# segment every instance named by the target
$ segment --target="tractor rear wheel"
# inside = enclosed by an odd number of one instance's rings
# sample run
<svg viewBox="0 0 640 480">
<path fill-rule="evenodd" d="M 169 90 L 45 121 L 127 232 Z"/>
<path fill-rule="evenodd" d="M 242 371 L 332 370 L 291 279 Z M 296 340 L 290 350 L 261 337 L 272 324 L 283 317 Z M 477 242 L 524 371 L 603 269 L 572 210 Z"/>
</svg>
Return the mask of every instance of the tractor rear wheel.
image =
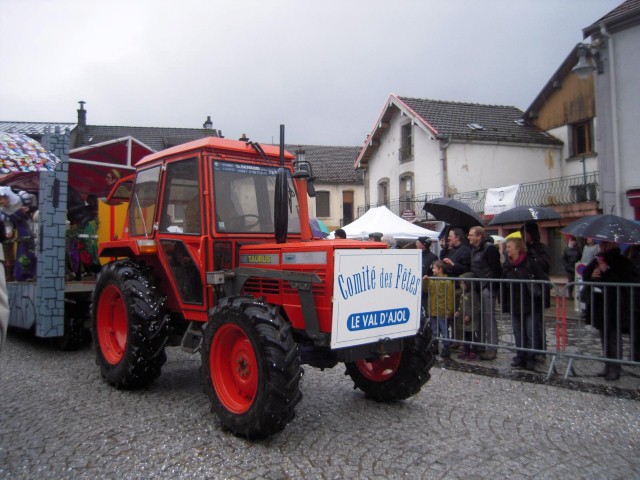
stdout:
<svg viewBox="0 0 640 480">
<path fill-rule="evenodd" d="M 164 298 L 153 285 L 151 277 L 147 269 L 128 260 L 108 263 L 100 273 L 94 291 L 91 309 L 92 317 L 92 334 L 96 349 L 96 360 L 106 381 L 117 388 L 137 388 L 147 385 L 160 375 L 162 365 L 166 362 L 165 346 L 168 338 L 168 322 L 164 310 Z"/>
<path fill-rule="evenodd" d="M 392 402 L 405 399 L 419 392 L 421 388 L 430 378 L 430 369 L 434 363 L 435 359 L 430 347 L 431 343 L 431 333 L 428 326 L 422 329 L 412 338 L 405 340 L 404 351 L 392 353 L 388 355 L 346 363 L 346 370 L 345 374 L 350 376 L 354 383 L 354 388 L 358 388 L 364 392 L 367 397 L 380 402 Z"/>
<path fill-rule="evenodd" d="M 259 302 L 251 297 L 222 298 L 218 306 L 210 312 L 209 321 L 205 329 L 201 352 L 205 391 L 210 398 L 212 411 L 217 415 L 223 426 L 237 435 L 251 439 L 263 438 L 281 431 L 295 416 L 295 407 L 302 397 L 299 384 L 302 375 L 297 344 L 293 339 L 290 325 L 278 312 L 278 307 Z"/>
</svg>

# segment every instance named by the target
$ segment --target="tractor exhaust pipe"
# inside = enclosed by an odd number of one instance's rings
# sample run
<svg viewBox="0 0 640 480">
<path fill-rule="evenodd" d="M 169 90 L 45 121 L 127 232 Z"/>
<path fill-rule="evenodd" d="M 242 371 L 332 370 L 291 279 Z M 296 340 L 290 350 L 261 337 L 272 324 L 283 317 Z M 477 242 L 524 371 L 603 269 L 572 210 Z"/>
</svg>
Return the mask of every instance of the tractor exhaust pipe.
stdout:
<svg viewBox="0 0 640 480">
<path fill-rule="evenodd" d="M 288 230 L 288 207 L 289 200 L 287 178 L 286 170 L 284 166 L 284 125 L 280 125 L 280 164 L 277 172 L 275 190 L 274 213 L 275 239 L 277 243 L 286 243 Z"/>
</svg>

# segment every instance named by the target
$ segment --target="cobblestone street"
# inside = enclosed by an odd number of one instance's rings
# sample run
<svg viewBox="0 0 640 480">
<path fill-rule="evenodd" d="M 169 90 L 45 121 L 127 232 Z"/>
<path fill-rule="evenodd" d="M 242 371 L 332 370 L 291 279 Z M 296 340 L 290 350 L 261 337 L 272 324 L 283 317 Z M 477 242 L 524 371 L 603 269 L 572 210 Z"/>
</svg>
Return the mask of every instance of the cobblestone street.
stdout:
<svg viewBox="0 0 640 480">
<path fill-rule="evenodd" d="M 302 383 L 303 399 L 297 408 L 297 416 L 283 432 L 266 441 L 251 443 L 223 431 L 209 408 L 199 377 L 199 356 L 191 356 L 176 348 L 168 348 L 169 359 L 160 378 L 146 391 L 117 391 L 101 381 L 92 346 L 76 352 L 62 352 L 44 342 L 10 331 L 6 347 L 0 354 L 0 388 L 3 405 L 0 415 L 0 478 L 24 479 L 101 478 L 257 478 L 280 479 L 317 478 L 335 479 L 350 478 L 640 478 L 640 402 L 631 399 L 561 388 L 552 385 L 470 373 L 448 368 L 441 361 L 432 370 L 432 378 L 418 395 L 392 406 L 367 401 L 338 367 L 323 372 L 306 366 Z"/>
</svg>

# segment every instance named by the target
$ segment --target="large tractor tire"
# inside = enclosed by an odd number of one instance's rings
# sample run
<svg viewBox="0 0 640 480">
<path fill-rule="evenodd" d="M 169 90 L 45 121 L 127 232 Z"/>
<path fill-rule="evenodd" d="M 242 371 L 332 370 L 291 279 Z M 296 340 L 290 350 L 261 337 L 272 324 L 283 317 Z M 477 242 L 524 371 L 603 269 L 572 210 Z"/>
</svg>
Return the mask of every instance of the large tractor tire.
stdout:
<svg viewBox="0 0 640 480">
<path fill-rule="evenodd" d="M 421 388 L 430 378 L 430 370 L 436 359 L 431 350 L 431 333 L 428 326 L 420 329 L 415 336 L 405 341 L 405 347 L 403 351 L 383 356 L 346 363 L 346 370 L 345 374 L 350 376 L 354 383 L 354 388 L 358 388 L 363 391 L 368 398 L 381 402 L 393 402 L 405 399 L 419 392 Z"/>
<path fill-rule="evenodd" d="M 106 264 L 98 277 L 94 292 L 91 310 L 92 316 L 92 334 L 96 349 L 96 360 L 106 381 L 117 388 L 130 389 L 142 387 L 156 379 L 161 374 L 161 368 L 166 361 L 165 345 L 168 339 L 168 319 L 164 311 L 164 298 L 154 286 L 148 269 L 129 260 L 123 260 Z"/>
<path fill-rule="evenodd" d="M 282 430 L 295 416 L 295 407 L 302 397 L 299 385 L 302 374 L 297 343 L 293 339 L 290 324 L 280 315 L 276 306 L 266 305 L 251 297 L 232 297 L 222 299 L 219 305 L 210 312 L 208 324 L 205 329 L 201 352 L 205 391 L 210 398 L 212 411 L 217 415 L 223 426 L 235 434 L 250 439 L 265 438 Z"/>
</svg>

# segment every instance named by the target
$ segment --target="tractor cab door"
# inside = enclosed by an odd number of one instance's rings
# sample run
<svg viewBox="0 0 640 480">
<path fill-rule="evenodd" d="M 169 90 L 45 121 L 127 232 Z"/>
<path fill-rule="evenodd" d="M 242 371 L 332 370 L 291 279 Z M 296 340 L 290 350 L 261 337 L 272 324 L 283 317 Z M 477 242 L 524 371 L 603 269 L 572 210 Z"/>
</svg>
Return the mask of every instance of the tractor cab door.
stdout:
<svg viewBox="0 0 640 480">
<path fill-rule="evenodd" d="M 165 291 L 170 287 L 175 294 L 168 299 L 169 308 L 179 308 L 184 314 L 187 320 L 206 320 L 204 257 L 206 238 L 203 220 L 202 183 L 202 174 L 197 156 L 189 158 L 169 161 L 165 164 L 164 185 L 162 190 L 161 207 L 157 217 L 156 234 L 158 241 L 160 259 L 169 278 L 170 285 L 164 285 Z"/>
</svg>

